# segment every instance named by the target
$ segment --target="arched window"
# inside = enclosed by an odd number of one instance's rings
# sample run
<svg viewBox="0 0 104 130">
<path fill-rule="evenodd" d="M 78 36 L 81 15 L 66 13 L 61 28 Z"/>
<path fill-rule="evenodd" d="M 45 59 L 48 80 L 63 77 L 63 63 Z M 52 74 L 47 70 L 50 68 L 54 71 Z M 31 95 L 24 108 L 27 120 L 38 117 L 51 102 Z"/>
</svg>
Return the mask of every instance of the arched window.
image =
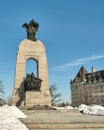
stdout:
<svg viewBox="0 0 104 130">
<path fill-rule="evenodd" d="M 33 72 L 36 78 L 37 76 L 38 78 L 38 62 L 37 64 L 36 60 L 32 59 L 28 59 L 26 62 L 26 75 L 27 73 L 30 74 Z"/>
</svg>

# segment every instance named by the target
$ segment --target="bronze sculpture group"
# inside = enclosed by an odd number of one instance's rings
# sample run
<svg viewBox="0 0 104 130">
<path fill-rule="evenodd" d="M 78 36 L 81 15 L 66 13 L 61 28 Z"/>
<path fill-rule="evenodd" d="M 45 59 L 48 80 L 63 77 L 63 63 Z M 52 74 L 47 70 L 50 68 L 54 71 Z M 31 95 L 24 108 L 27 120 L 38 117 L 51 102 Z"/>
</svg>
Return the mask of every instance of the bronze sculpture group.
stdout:
<svg viewBox="0 0 104 130">
<path fill-rule="evenodd" d="M 26 78 L 24 81 L 24 88 L 25 92 L 28 91 L 40 91 L 41 85 L 42 80 L 40 79 L 35 77 L 33 73 L 29 74 L 28 75 L 27 73 Z"/>
</svg>

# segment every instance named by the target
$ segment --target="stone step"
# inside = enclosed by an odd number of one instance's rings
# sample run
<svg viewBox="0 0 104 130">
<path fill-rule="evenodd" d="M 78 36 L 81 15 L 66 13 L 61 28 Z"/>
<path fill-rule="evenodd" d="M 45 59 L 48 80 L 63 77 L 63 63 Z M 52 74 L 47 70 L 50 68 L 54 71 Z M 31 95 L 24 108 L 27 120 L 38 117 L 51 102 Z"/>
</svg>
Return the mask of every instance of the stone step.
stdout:
<svg viewBox="0 0 104 130">
<path fill-rule="evenodd" d="M 100 124 L 102 123 L 98 124 L 26 124 L 26 126 L 30 129 L 78 129 L 91 128 L 89 129 L 94 128 L 92 129 L 97 128 L 103 128 L 104 130 L 104 124 Z"/>
<path fill-rule="evenodd" d="M 29 120 L 24 119 L 26 120 L 21 120 L 30 130 L 35 129 L 56 129 L 54 130 L 59 129 L 66 129 L 64 130 L 69 129 L 82 129 L 80 130 L 85 129 L 92 129 L 94 130 L 95 128 L 98 129 L 103 128 L 103 130 L 104 130 L 104 120 L 101 122 L 94 122 L 96 121 L 92 122 L 89 121 L 85 122 L 86 121 L 81 122 L 83 121 L 79 122 L 75 121 L 73 122 L 65 120 L 64 121 L 62 120 L 56 121 L 58 120 L 48 120 L 50 121 L 46 120 L 48 121 L 44 120 L 43 121 L 41 120 L 42 121 L 38 120 L 34 120 L 28 119 Z M 75 123 L 76 122 L 78 123 Z"/>
<path fill-rule="evenodd" d="M 37 124 L 41 123 L 41 124 L 45 123 L 50 124 L 55 123 L 59 124 L 63 123 L 67 124 L 78 123 L 104 123 L 104 116 L 92 116 L 88 115 L 78 116 L 61 116 L 63 115 L 57 116 L 47 116 L 49 115 L 45 116 L 41 115 L 42 116 L 31 116 L 25 119 L 21 119 L 22 122 L 27 123 L 34 123 L 32 124 L 39 123 Z"/>
<path fill-rule="evenodd" d="M 29 118 L 24 119 L 20 119 L 29 129 L 30 130 L 104 130 L 104 116 L 99 116 L 85 115 L 75 110 L 74 111 L 72 110 L 68 111 L 52 110 L 45 111 L 47 110 L 33 110 L 29 111 L 24 111 L 24 112 L 27 116 Z"/>
<path fill-rule="evenodd" d="M 61 112 L 61 115 L 82 115 L 82 113 L 81 113 L 77 110 L 42 110 L 44 111 L 40 110 L 23 110 L 21 111 L 27 115 L 40 115 L 38 116 L 43 115 L 53 115 L 57 116 L 55 115 L 60 115 Z"/>
<path fill-rule="evenodd" d="M 93 128 L 95 129 L 91 128 L 84 128 L 80 129 L 60 129 L 63 130 L 104 130 L 104 128 Z M 45 129 L 37 129 L 40 130 L 47 130 Z M 38 130 L 36 129 L 30 129 L 33 130 Z M 54 130 L 52 129 L 47 129 L 50 130 Z M 53 129 L 56 130 L 60 130 L 58 129 Z"/>
<path fill-rule="evenodd" d="M 89 124 L 87 123 L 91 124 L 91 123 L 95 125 L 95 124 L 99 123 L 103 124 L 104 122 L 92 122 L 88 121 L 84 122 L 83 121 L 79 122 L 73 121 L 75 122 L 71 121 L 62 121 L 64 120 L 60 121 L 42 121 L 38 120 L 34 121 L 30 120 L 31 121 L 24 120 L 26 121 L 22 120 L 21 121 L 25 124 L 85 124 L 85 123 Z"/>
</svg>

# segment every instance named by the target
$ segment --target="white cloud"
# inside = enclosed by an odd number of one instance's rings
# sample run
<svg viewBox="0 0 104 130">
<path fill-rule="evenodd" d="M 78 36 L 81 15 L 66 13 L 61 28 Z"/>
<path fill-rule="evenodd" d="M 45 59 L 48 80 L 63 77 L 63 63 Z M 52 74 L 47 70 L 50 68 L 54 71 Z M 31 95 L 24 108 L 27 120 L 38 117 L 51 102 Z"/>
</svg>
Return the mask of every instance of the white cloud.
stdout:
<svg viewBox="0 0 104 130">
<path fill-rule="evenodd" d="M 57 66 L 55 69 L 59 71 L 65 71 L 70 69 L 75 66 L 82 65 L 86 64 L 93 60 L 96 60 L 104 58 L 104 55 L 96 56 L 98 55 L 94 55 L 86 58 L 78 59 L 72 62 L 70 62 L 66 64 L 61 66 Z"/>
</svg>

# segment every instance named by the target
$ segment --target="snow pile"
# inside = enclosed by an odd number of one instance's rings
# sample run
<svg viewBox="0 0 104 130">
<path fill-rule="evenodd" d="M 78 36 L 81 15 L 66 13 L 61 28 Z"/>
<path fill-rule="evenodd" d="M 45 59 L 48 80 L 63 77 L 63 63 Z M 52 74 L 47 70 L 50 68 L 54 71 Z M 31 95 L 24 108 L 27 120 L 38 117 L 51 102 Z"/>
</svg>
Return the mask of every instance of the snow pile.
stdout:
<svg viewBox="0 0 104 130">
<path fill-rule="evenodd" d="M 64 107 L 54 107 L 58 110 L 69 110 L 74 108 L 71 106 L 66 106 Z"/>
<path fill-rule="evenodd" d="M 88 106 L 84 104 L 82 104 L 77 108 L 79 111 L 83 111 L 83 113 L 86 109 L 87 111 Z"/>
<path fill-rule="evenodd" d="M 17 118 L 27 118 L 27 117 L 24 113 L 19 110 L 21 109 L 19 109 L 15 106 L 9 106 L 5 105 L 1 107 L 3 109 L 7 111 L 11 114 Z"/>
<path fill-rule="evenodd" d="M 81 104 L 78 108 L 78 110 L 83 112 L 84 114 L 97 115 L 104 115 L 104 107 L 103 107 L 99 105 L 92 105 L 88 106 L 84 104 Z"/>
<path fill-rule="evenodd" d="M 84 104 L 82 104 L 77 108 L 73 108 L 72 106 L 60 107 L 53 107 L 56 108 L 58 110 L 71 110 L 69 109 L 73 110 L 71 109 L 77 110 L 85 114 L 94 115 L 100 115 L 104 116 L 104 107 L 103 107 L 99 105 L 92 105 L 88 106 Z"/>
<path fill-rule="evenodd" d="M 20 122 L 22 121 L 18 121 L 20 120 L 16 118 L 26 118 L 25 114 L 20 111 L 19 109 L 14 106 L 9 106 L 5 105 L 5 106 L 0 107 L 0 130 L 28 130 L 25 125 Z"/>
</svg>

